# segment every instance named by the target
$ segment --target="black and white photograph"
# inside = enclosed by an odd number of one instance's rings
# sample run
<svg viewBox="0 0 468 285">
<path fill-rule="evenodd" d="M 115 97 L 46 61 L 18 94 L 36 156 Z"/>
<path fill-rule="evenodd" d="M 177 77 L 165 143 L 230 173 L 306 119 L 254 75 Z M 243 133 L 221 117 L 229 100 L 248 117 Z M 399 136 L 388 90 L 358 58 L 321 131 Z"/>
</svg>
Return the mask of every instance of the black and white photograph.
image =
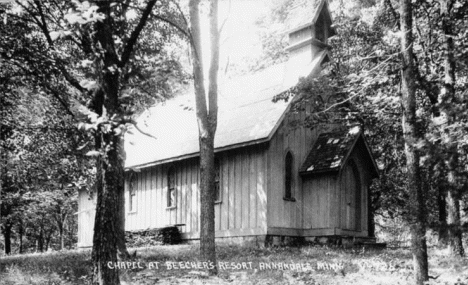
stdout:
<svg viewBox="0 0 468 285">
<path fill-rule="evenodd" d="M 395 285 L 468 285 L 468 0 L 0 0 L 0 285 L 89 285 L 210 284 Z"/>
</svg>

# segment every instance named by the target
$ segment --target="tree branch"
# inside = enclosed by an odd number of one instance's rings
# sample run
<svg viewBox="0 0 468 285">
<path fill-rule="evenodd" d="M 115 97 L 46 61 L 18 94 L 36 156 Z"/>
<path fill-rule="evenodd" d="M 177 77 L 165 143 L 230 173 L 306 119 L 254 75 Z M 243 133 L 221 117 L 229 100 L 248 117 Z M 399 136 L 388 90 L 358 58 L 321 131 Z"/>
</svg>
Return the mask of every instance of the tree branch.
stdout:
<svg viewBox="0 0 468 285">
<path fill-rule="evenodd" d="M 67 81 L 80 92 L 85 93 L 87 90 L 81 86 L 79 82 L 68 72 L 64 66 L 60 65 L 58 68 L 62 73 L 62 74 Z"/>
<path fill-rule="evenodd" d="M 223 31 L 224 27 L 228 20 L 230 16 L 231 10 L 232 2 L 233 1 L 229 0 L 229 7 L 227 15 L 220 27 L 219 32 L 220 34 Z"/>
<path fill-rule="evenodd" d="M 160 20 L 169 24 L 173 27 L 177 29 L 180 32 L 186 37 L 187 37 L 190 41 L 192 37 L 190 32 L 185 30 L 173 21 L 158 15 L 154 15 L 154 13 L 152 16 L 159 20 Z"/>
<path fill-rule="evenodd" d="M 152 0 L 150 1 L 149 1 L 140 19 L 140 20 L 135 29 L 131 34 L 131 35 L 126 44 L 119 64 L 119 67 L 123 67 L 128 61 L 139 36 L 145 25 L 157 0 Z"/>
<path fill-rule="evenodd" d="M 67 103 L 57 91 L 53 89 L 47 84 L 43 82 L 42 81 L 42 86 L 51 92 L 52 94 L 59 102 L 63 107 L 66 112 L 74 118 L 75 118 L 75 114 L 72 112 Z"/>
<path fill-rule="evenodd" d="M 51 47 L 53 46 L 53 42 L 50 36 L 50 32 L 49 32 L 46 20 L 41 6 L 42 4 L 38 1 L 40 0 L 34 0 L 35 5 L 36 4 L 39 15 L 41 19 L 42 25 L 40 26 L 43 31 L 44 34 L 48 43 Z"/>
<path fill-rule="evenodd" d="M 157 138 L 149 133 L 148 133 L 144 131 L 138 126 L 136 121 L 133 120 L 128 122 L 131 123 L 135 128 L 137 130 L 142 134 L 152 138 L 154 139 L 158 139 Z"/>
</svg>

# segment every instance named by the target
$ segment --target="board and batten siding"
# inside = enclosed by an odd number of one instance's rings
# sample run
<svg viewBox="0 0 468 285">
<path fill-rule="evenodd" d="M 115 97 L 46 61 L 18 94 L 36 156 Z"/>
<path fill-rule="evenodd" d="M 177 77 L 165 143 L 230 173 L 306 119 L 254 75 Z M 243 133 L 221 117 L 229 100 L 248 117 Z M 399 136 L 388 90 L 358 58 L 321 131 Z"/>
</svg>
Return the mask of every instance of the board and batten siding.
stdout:
<svg viewBox="0 0 468 285">
<path fill-rule="evenodd" d="M 93 238 L 95 217 L 96 201 L 96 195 L 93 195 L 90 197 L 86 190 L 80 190 L 78 194 L 78 210 L 77 214 L 78 218 L 78 247 L 88 247 L 92 246 Z"/>
<path fill-rule="evenodd" d="M 300 235 L 303 228 L 303 207 L 309 207 L 304 202 L 302 180 L 299 174 L 299 170 L 318 134 L 316 129 L 312 130 L 303 126 L 305 118 L 305 111 L 298 113 L 288 113 L 269 143 L 268 156 L 268 233 L 274 235 Z M 288 151 L 293 155 L 292 182 L 292 196 L 296 201 L 289 201 L 284 199 L 285 189 L 285 158 Z"/>
<path fill-rule="evenodd" d="M 301 236 L 342 235 L 367 236 L 368 196 L 368 188 L 371 180 L 370 165 L 363 141 L 359 141 L 348 159 L 355 162 L 359 173 L 360 183 L 360 191 L 357 195 L 360 199 L 360 214 L 359 221 L 353 221 L 345 215 L 349 207 L 345 201 L 347 186 L 341 172 L 319 174 L 303 177 L 299 174 L 299 170 L 320 133 L 335 128 L 331 125 L 324 125 L 311 130 L 301 125 L 305 118 L 304 112 L 288 113 L 271 140 L 268 149 L 268 210 L 267 214 L 268 228 L 268 234 L 273 235 Z M 284 199 L 285 193 L 285 158 L 288 152 L 293 153 L 292 200 Z"/>
<path fill-rule="evenodd" d="M 336 186 L 337 176 L 336 174 L 319 174 L 309 177 L 305 177 L 303 186 L 304 204 L 303 218 L 304 229 L 313 229 L 318 233 L 322 232 L 324 234 L 328 233 L 323 229 L 334 229 L 337 225 L 338 213 L 339 215 L 338 208 L 339 194 Z"/>
<path fill-rule="evenodd" d="M 184 239 L 199 239 L 199 185 L 200 175 L 198 158 L 192 158 L 142 169 L 138 172 L 133 172 L 132 175 L 136 175 L 136 188 L 135 195 L 136 203 L 134 211 L 129 212 L 129 190 L 130 184 L 127 176 L 125 193 L 126 231 L 132 231 L 159 228 L 170 225 L 179 225 Z M 267 205 L 266 184 L 266 167 L 267 163 L 265 145 L 263 144 L 236 149 L 216 154 L 220 164 L 220 201 L 215 204 L 215 228 L 217 237 L 226 237 L 259 235 L 266 234 L 266 209 Z M 170 167 L 174 168 L 176 180 L 176 190 L 175 207 L 167 208 L 167 174 Z"/>
</svg>

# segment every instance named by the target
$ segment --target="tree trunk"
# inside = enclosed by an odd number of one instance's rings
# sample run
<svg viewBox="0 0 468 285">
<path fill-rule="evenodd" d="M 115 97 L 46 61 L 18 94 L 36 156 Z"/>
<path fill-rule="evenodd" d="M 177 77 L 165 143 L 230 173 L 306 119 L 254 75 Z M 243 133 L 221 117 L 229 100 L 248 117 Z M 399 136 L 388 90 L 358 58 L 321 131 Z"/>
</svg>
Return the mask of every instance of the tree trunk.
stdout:
<svg viewBox="0 0 468 285">
<path fill-rule="evenodd" d="M 454 137 L 450 142 L 448 148 L 448 156 L 447 160 L 448 174 L 447 180 L 448 184 L 447 199 L 448 218 L 447 222 L 448 230 L 448 241 L 451 255 L 463 257 L 464 255 L 460 217 L 460 184 L 458 181 L 457 171 L 459 166 L 458 147 L 458 138 Z M 457 122 L 457 115 L 455 109 L 458 105 L 458 101 L 455 92 L 455 76 L 456 64 L 454 56 L 455 47 L 453 37 L 453 31 L 451 15 L 452 8 L 449 3 L 444 3 L 441 8 L 444 12 L 442 25 L 445 43 L 445 73 L 444 88 L 441 97 L 442 112 L 446 115 L 447 123 L 450 124 Z"/>
<path fill-rule="evenodd" d="M 460 199 L 455 191 L 449 191 L 447 196 L 448 214 L 448 238 L 449 248 L 452 255 L 457 256 L 464 257 L 465 255 L 464 249 L 462 241 L 462 235 L 460 219 Z"/>
<path fill-rule="evenodd" d="M 63 227 L 61 227 L 59 231 L 60 245 L 60 250 L 64 250 L 65 246 L 64 245 L 64 236 Z"/>
<path fill-rule="evenodd" d="M 115 182 L 111 176 L 103 171 L 102 179 L 105 181 L 103 186 L 97 194 L 96 214 L 93 241 L 93 255 L 95 281 L 102 285 L 107 285 L 120 284 L 119 275 L 118 270 L 114 270 L 108 267 L 108 261 L 110 264 L 117 262 L 117 232 L 115 231 L 116 225 L 116 214 L 114 210 L 118 204 L 115 191 L 112 187 Z M 105 163 L 101 163 L 102 169 L 106 168 Z M 111 184 L 105 184 L 108 180 Z"/>
<path fill-rule="evenodd" d="M 118 270 L 109 268 L 108 263 L 117 263 L 117 254 L 121 240 L 124 239 L 124 223 L 122 219 L 124 208 L 123 202 L 124 196 L 124 178 L 123 163 L 125 158 L 121 136 L 114 135 L 113 129 L 107 132 L 101 129 L 100 139 L 96 142 L 100 147 L 102 155 L 98 160 L 98 169 L 97 200 L 92 255 L 94 266 L 94 275 L 97 282 L 102 285 L 115 285 L 120 284 L 119 274 Z M 96 39 L 104 52 L 99 64 L 100 69 L 99 90 L 96 94 L 102 97 L 102 105 L 105 109 L 109 118 L 119 114 L 119 103 L 118 99 L 120 76 L 118 71 L 112 71 L 119 61 L 114 48 L 112 33 L 112 22 L 110 2 L 98 1 L 97 4 L 100 12 L 107 16 L 104 20 L 96 23 Z M 98 115 L 103 115 L 104 110 Z"/>
<path fill-rule="evenodd" d="M 402 99 L 403 113 L 402 120 L 403 134 L 405 142 L 405 150 L 408 182 L 407 187 L 410 197 L 408 205 L 409 209 L 409 215 L 408 219 L 410 227 L 414 268 L 414 275 L 416 284 L 423 285 L 428 279 L 428 269 L 426 235 L 426 221 L 425 200 L 422 189 L 419 162 L 419 152 L 415 146 L 420 136 L 417 124 L 416 111 L 416 95 L 414 55 L 412 46 L 413 42 L 412 25 L 412 11 L 411 0 L 400 0 L 401 8 L 400 16 L 401 24 L 401 38 L 402 64 Z"/>
<path fill-rule="evenodd" d="M 39 232 L 39 234 L 37 236 L 37 240 L 36 240 L 37 242 L 36 251 L 43 252 L 44 250 L 44 239 L 43 232 L 42 228 Z"/>
<path fill-rule="evenodd" d="M 4 253 L 7 255 L 11 254 L 11 243 L 12 225 L 8 223 L 4 226 L 3 230 L 4 242 Z"/>
<path fill-rule="evenodd" d="M 438 221 L 439 219 L 438 228 L 438 242 L 439 246 L 445 246 L 447 243 L 447 212 L 446 205 L 447 207 L 446 198 L 446 192 L 444 188 L 442 185 L 438 185 L 438 194 L 437 198 L 438 208 Z"/>
<path fill-rule="evenodd" d="M 214 140 L 212 136 L 207 137 L 200 137 L 199 141 L 200 143 L 200 176 L 201 174 L 200 183 L 200 247 L 202 259 L 211 262 L 214 266 L 216 265 L 215 242 L 215 213 L 214 209 L 215 195 L 215 186 L 214 179 L 215 181 L 214 158 Z M 217 274 L 216 270 L 211 270 L 211 274 Z"/>
<path fill-rule="evenodd" d="M 117 245 L 118 257 L 121 259 L 128 259 L 130 256 L 126 247 L 125 238 L 125 214 L 124 210 L 125 208 L 124 185 L 124 177 L 122 176 L 121 184 L 115 198 L 117 202 L 118 206 L 115 219 L 116 219 Z M 96 190 L 98 193 L 103 191 L 103 185 L 105 184 L 103 176 L 103 168 L 102 161 L 100 158 L 97 162 L 96 183 Z M 95 138 L 96 149 L 102 149 L 102 139 L 98 134 Z M 123 163 L 123 158 L 121 162 L 115 161 L 112 163 L 121 163 L 121 168 L 120 172 L 124 174 Z M 117 145 L 123 150 L 123 140 L 119 140 Z M 102 108 L 101 110 L 101 116 L 102 114 Z"/>
<path fill-rule="evenodd" d="M 193 70 L 195 90 L 196 111 L 199 133 L 200 159 L 200 170 L 201 174 L 200 189 L 200 251 L 202 259 L 210 263 L 209 273 L 213 275 L 217 274 L 215 238 L 215 219 L 214 215 L 215 185 L 214 152 L 214 141 L 217 125 L 217 115 L 218 109 L 217 104 L 219 57 L 218 3 L 218 0 L 210 0 L 210 34 L 211 56 L 209 75 L 208 106 L 206 99 L 206 92 L 204 86 L 204 81 L 200 22 L 199 5 L 201 0 L 190 0 L 189 4 L 190 14 L 192 52 L 194 56 L 193 63 Z"/>
<path fill-rule="evenodd" d="M 23 252 L 23 241 L 24 231 L 23 224 L 22 220 L 19 221 L 18 230 L 19 247 L 19 253 L 22 254 Z"/>
<path fill-rule="evenodd" d="M 120 283 L 117 270 L 108 268 L 106 263 L 117 261 L 117 251 L 120 257 L 127 258 L 129 257 L 125 242 L 125 226 L 124 175 L 124 168 L 125 154 L 122 134 L 116 136 L 114 132 L 122 123 L 124 113 L 119 100 L 119 91 L 121 87 L 121 73 L 128 61 L 140 34 L 151 14 L 153 8 L 157 0 L 147 1 L 146 6 L 138 23 L 126 42 L 120 58 L 117 53 L 113 35 L 121 32 L 114 21 L 115 16 L 112 10 L 112 1 L 94 1 L 99 8 L 98 11 L 106 15 L 104 20 L 96 22 L 95 26 L 94 41 L 98 43 L 98 52 L 101 57 L 97 62 L 99 89 L 96 94 L 98 114 L 102 115 L 105 107 L 108 118 L 117 120 L 108 125 L 110 129 L 100 129 L 100 136 L 97 142 L 101 150 L 98 166 L 97 202 L 95 228 L 93 243 L 93 259 L 96 276 L 100 284 L 110 284 L 115 285 Z"/>
<path fill-rule="evenodd" d="M 52 235 L 52 231 L 51 231 L 47 233 L 45 240 L 45 251 L 48 251 L 50 244 Z"/>
<path fill-rule="evenodd" d="M 93 244 L 93 259 L 95 263 L 95 273 L 97 276 L 99 284 L 104 285 L 112 285 L 120 283 L 118 270 L 110 269 L 106 264 L 117 262 L 117 257 L 119 238 L 123 230 L 116 230 L 121 227 L 119 218 L 122 207 L 120 203 L 123 201 L 123 190 L 122 188 L 124 176 L 122 165 L 121 154 L 123 150 L 121 146 L 121 138 L 110 134 L 103 134 L 102 138 L 105 145 L 113 145 L 118 147 L 107 152 L 106 157 L 100 160 L 103 181 L 101 191 L 98 193 L 96 211 L 96 217 Z"/>
</svg>

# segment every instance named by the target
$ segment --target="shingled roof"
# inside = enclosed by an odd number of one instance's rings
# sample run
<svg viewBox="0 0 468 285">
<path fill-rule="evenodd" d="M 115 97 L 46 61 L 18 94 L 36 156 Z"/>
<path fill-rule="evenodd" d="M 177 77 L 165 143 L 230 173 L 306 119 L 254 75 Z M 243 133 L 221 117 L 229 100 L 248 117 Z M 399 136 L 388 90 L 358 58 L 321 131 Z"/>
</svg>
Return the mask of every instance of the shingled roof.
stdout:
<svg viewBox="0 0 468 285">
<path fill-rule="evenodd" d="M 305 63 L 301 66 L 284 63 L 273 66 L 255 74 L 228 81 L 220 86 L 218 106 L 218 125 L 215 140 L 215 152 L 242 146 L 261 143 L 270 140 L 288 108 L 288 103 L 281 101 L 274 103 L 272 98 L 296 85 L 300 77 L 313 76 L 319 73 L 321 63 L 327 55 L 327 51 L 322 51 L 310 62 Z M 135 130 L 134 134 L 125 136 L 127 158 L 125 168 L 141 168 L 196 156 L 199 152 L 198 131 L 196 116 L 194 109 L 194 101 L 193 88 L 189 88 L 184 95 L 157 105 L 146 112 L 139 120 L 139 127 L 147 133 L 151 134 L 154 138 L 141 134 Z"/>
<path fill-rule="evenodd" d="M 292 8 L 288 14 L 288 19 L 285 24 L 285 28 L 290 31 L 294 30 L 298 30 L 312 24 L 315 24 L 322 10 L 326 12 L 331 21 L 331 16 L 328 9 L 328 1 L 326 0 L 296 0 L 293 4 Z M 328 27 L 331 31 L 330 35 L 335 33 L 333 27 Z M 325 4 L 327 8 L 324 10 L 322 9 Z"/>
<path fill-rule="evenodd" d="M 346 160 L 352 151 L 358 140 L 361 138 L 367 149 L 371 161 L 374 174 L 377 176 L 377 168 L 364 139 L 362 132 L 362 128 L 358 126 L 356 126 L 346 129 L 342 129 L 320 134 L 314 144 L 305 161 L 300 169 L 300 174 L 311 174 L 328 172 L 339 171 L 346 162 Z"/>
</svg>

